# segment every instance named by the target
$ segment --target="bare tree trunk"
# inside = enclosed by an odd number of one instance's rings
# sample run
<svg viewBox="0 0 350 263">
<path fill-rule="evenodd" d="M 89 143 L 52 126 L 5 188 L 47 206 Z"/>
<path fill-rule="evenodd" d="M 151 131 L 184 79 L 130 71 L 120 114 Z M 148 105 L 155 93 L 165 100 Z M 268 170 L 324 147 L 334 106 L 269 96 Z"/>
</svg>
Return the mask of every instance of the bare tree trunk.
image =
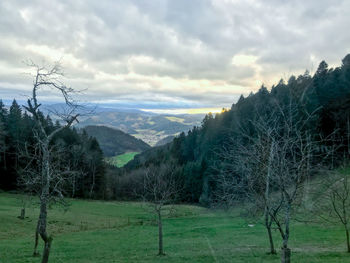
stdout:
<svg viewBox="0 0 350 263">
<path fill-rule="evenodd" d="M 39 256 L 39 252 L 38 254 L 37 249 L 39 238 L 39 221 L 38 219 L 35 235 L 35 242 L 33 256 L 36 257 L 34 256 Z"/>
<path fill-rule="evenodd" d="M 43 240 L 45 238 L 45 244 L 43 253 L 42 262 L 43 263 L 48 263 L 50 251 L 51 246 L 52 238 L 46 235 L 44 238 L 42 235 Z"/>
<path fill-rule="evenodd" d="M 269 239 L 270 247 L 270 254 L 276 254 L 275 247 L 274 249 L 274 244 L 271 229 L 271 224 L 272 226 L 271 217 L 269 221 L 269 216 L 270 218 L 269 210 L 269 206 L 268 204 L 270 196 L 270 185 L 271 169 L 271 165 L 273 157 L 274 142 L 272 142 L 270 147 L 269 160 L 268 168 L 267 173 L 265 188 L 265 226 L 267 230 Z"/>
<path fill-rule="evenodd" d="M 268 213 L 266 213 L 265 216 L 265 226 L 267 230 L 269 239 L 270 247 L 270 254 L 276 254 L 276 251 L 274 247 L 273 236 L 272 238 L 271 223 L 269 221 L 268 217 L 269 217 Z"/>
<path fill-rule="evenodd" d="M 290 263 L 291 261 L 291 250 L 289 248 L 285 247 L 283 247 L 282 250 L 281 263 Z"/>
<path fill-rule="evenodd" d="M 267 229 L 269 238 L 270 246 L 270 254 L 276 254 L 276 251 L 274 247 L 273 237 L 272 236 L 271 227 L 268 227 Z"/>
<path fill-rule="evenodd" d="M 42 167 L 43 185 L 42 194 L 40 198 L 40 210 L 38 226 L 39 233 L 41 237 L 44 242 L 44 248 L 42 260 L 42 263 L 47 263 L 48 261 L 51 246 L 52 238 L 48 235 L 46 230 L 47 224 L 47 205 L 49 201 L 50 181 L 50 160 L 48 147 L 49 146 L 47 141 L 43 146 L 43 160 Z"/>
<path fill-rule="evenodd" d="M 347 252 L 350 253 L 350 245 L 349 236 L 349 232 L 347 224 L 345 224 L 346 237 L 347 245 Z"/>
<path fill-rule="evenodd" d="M 45 200 L 43 200 L 40 207 L 39 224 L 39 231 L 38 231 L 41 237 L 44 242 L 44 248 L 43 252 L 42 263 L 47 263 L 48 261 L 51 246 L 52 238 L 47 233 L 46 229 L 47 223 L 47 201 Z"/>
<path fill-rule="evenodd" d="M 25 208 L 22 208 L 21 211 L 21 213 L 19 217 L 17 217 L 23 220 L 25 217 Z"/>
<path fill-rule="evenodd" d="M 158 220 L 159 236 L 159 251 L 158 255 L 164 255 L 163 248 L 163 236 L 162 225 L 161 212 L 159 209 L 158 214 Z"/>
<path fill-rule="evenodd" d="M 284 263 L 290 263 L 291 254 L 291 250 L 288 248 L 289 234 L 289 230 L 290 212 L 290 203 L 287 204 L 285 215 L 285 233 L 283 237 L 283 242 L 282 253 L 281 262 Z"/>
</svg>

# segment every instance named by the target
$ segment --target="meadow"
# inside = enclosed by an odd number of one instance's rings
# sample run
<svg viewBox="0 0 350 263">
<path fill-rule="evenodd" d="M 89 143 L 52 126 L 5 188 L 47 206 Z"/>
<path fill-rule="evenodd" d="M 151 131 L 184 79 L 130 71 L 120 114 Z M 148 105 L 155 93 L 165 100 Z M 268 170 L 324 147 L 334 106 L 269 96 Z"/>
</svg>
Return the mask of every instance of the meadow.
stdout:
<svg viewBox="0 0 350 263">
<path fill-rule="evenodd" d="M 136 202 L 74 200 L 68 199 L 70 205 L 67 211 L 57 206 L 53 206 L 49 211 L 48 229 L 53 238 L 50 262 L 54 263 L 131 262 L 280 262 L 280 255 L 267 255 L 268 247 L 267 236 L 264 227 L 260 224 L 249 226 L 247 221 L 241 218 L 236 210 L 229 212 L 211 210 L 197 206 L 183 205 L 176 206 L 176 211 L 164 217 L 164 244 L 165 256 L 157 256 L 157 226 L 154 215 L 148 213 L 144 206 Z M 23 220 L 17 218 L 20 212 L 23 196 L 1 192 L 0 197 L 0 263 L 40 262 L 40 258 L 32 256 L 34 241 L 34 234 L 38 210 L 37 204 L 33 203 L 27 208 L 27 217 Z M 292 250 L 292 262 L 350 262 L 350 254 L 346 252 L 344 231 L 340 226 L 293 223 L 292 228 L 290 246 Z M 276 249 L 280 247 L 281 241 L 275 230 Z M 41 240 L 38 248 L 43 249 Z"/>
<path fill-rule="evenodd" d="M 113 165 L 119 168 L 124 166 L 125 165 L 130 161 L 134 159 L 135 155 L 139 154 L 139 152 L 128 152 L 123 154 L 121 154 L 113 157 L 109 157 L 105 160 L 110 164 Z"/>
</svg>

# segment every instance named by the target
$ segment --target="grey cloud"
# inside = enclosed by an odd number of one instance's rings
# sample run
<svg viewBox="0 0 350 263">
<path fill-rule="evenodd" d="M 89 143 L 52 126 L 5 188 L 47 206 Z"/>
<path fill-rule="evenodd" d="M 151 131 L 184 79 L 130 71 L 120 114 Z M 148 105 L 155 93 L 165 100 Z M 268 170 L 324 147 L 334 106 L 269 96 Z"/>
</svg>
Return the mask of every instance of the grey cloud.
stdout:
<svg viewBox="0 0 350 263">
<path fill-rule="evenodd" d="M 350 34 L 346 34 L 350 23 L 350 2 L 345 0 L 292 1 L 272 0 L 262 1 L 167 0 L 148 0 L 116 1 L 109 0 L 45 1 L 4 0 L 0 2 L 0 64 L 8 67 L 0 75 L 2 96 L 14 96 L 20 91 L 16 86 L 25 84 L 23 77 L 14 75 L 23 65 L 20 61 L 29 58 L 39 62 L 43 60 L 52 61 L 51 55 L 27 49 L 28 46 L 46 46 L 62 54 L 69 82 L 73 86 L 80 89 L 89 88 L 86 99 L 97 98 L 101 99 L 118 98 L 141 100 L 158 98 L 163 99 L 173 99 L 213 105 L 232 102 L 245 87 L 247 93 L 255 88 L 257 78 L 268 83 L 269 79 L 300 72 L 307 68 L 312 70 L 320 60 L 325 59 L 331 64 L 339 64 L 342 57 L 349 53 Z M 206 80 L 213 83 L 221 82 L 232 86 L 232 90 L 189 90 L 181 84 L 171 89 L 151 79 L 155 77 L 167 77 L 178 83 L 188 80 Z M 232 56 L 241 54 L 257 56 L 256 65 L 237 66 L 231 64 Z M 78 60 L 78 64 L 68 61 L 71 55 Z M 137 78 L 131 78 L 127 74 L 138 74 Z M 112 79 L 116 75 L 125 76 L 120 79 Z M 149 58 L 148 62 L 142 62 L 142 57 Z M 104 79 L 100 79 L 101 74 L 108 76 Z"/>
</svg>

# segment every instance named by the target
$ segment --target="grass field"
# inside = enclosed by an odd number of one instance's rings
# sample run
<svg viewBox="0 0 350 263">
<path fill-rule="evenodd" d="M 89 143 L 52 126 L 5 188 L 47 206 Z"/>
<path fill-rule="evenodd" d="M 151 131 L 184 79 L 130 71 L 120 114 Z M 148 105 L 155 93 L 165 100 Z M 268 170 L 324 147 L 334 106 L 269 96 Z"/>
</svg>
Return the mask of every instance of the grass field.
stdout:
<svg viewBox="0 0 350 263">
<path fill-rule="evenodd" d="M 139 154 L 139 152 L 129 152 L 127 153 L 126 153 L 112 157 L 107 158 L 107 162 L 115 166 L 119 167 L 119 168 L 124 166 L 125 165 L 130 161 L 134 159 L 135 155 Z"/>
<path fill-rule="evenodd" d="M 54 236 L 50 258 L 50 262 L 61 263 L 78 263 L 139 262 L 280 262 L 279 255 L 272 256 L 265 253 L 268 249 L 267 244 L 267 236 L 262 225 L 248 226 L 248 223 L 233 213 L 229 214 L 193 206 L 178 206 L 176 212 L 170 217 L 166 217 L 164 221 L 164 247 L 166 256 L 161 257 L 157 256 L 157 227 L 153 216 L 148 214 L 139 203 L 129 202 L 111 202 L 76 200 L 70 200 L 71 206 L 67 212 L 55 206 L 49 210 L 48 230 Z M 0 193 L 0 263 L 40 262 L 39 258 L 32 257 L 35 224 L 39 209 L 34 205 L 26 210 L 28 218 L 21 220 L 17 218 L 20 212 L 21 202 L 19 195 Z M 297 223 L 292 226 L 291 238 L 292 262 L 350 262 L 350 254 L 345 252 L 344 234 L 341 227 L 333 226 L 306 225 L 301 223 Z M 280 246 L 280 239 L 275 231 L 276 248 Z"/>
</svg>

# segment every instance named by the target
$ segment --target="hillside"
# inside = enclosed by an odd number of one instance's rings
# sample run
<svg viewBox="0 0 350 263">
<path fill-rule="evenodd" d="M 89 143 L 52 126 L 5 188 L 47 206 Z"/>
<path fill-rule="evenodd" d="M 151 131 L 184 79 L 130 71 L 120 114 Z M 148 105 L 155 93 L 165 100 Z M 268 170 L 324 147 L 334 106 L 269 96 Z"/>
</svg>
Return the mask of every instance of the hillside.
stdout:
<svg viewBox="0 0 350 263">
<path fill-rule="evenodd" d="M 141 152 L 146 150 L 151 147 L 146 143 L 141 140 L 134 137 L 119 130 L 113 128 L 102 126 L 88 126 L 84 128 L 88 135 L 96 138 L 105 156 L 109 157 L 122 154 L 128 152 Z"/>
<path fill-rule="evenodd" d="M 122 131 L 142 140 L 153 147 L 157 142 L 169 136 L 173 136 L 183 132 L 187 132 L 195 126 L 199 126 L 204 116 L 201 114 L 197 114 L 189 115 L 191 114 L 173 115 L 161 115 L 145 112 L 141 113 L 133 112 L 122 112 L 118 110 L 113 111 L 111 110 L 107 112 L 98 112 L 91 116 L 80 122 L 76 127 L 97 126 L 108 126 Z"/>
<path fill-rule="evenodd" d="M 119 168 L 125 166 L 129 161 L 133 160 L 136 155 L 140 153 L 138 152 L 126 152 L 128 153 L 121 154 L 116 156 L 110 157 L 105 158 L 105 161 L 109 164 L 111 165 Z"/>
<path fill-rule="evenodd" d="M 246 97 L 241 96 L 239 100 L 232 105 L 231 109 L 216 115 L 208 114 L 204 119 L 200 128 L 195 127 L 187 134 L 182 134 L 176 137 L 171 144 L 155 148 L 136 156 L 134 160 L 128 163 L 126 167 L 130 173 L 151 164 L 158 165 L 176 161 L 179 167 L 183 167 L 181 175 L 185 179 L 183 201 L 192 202 L 201 202 L 205 205 L 212 200 L 216 185 L 216 171 L 213 166 L 222 168 L 225 162 L 219 152 L 227 148 L 229 142 L 245 142 L 247 135 L 254 139 L 258 129 L 251 124 L 258 119 L 268 119 L 271 115 L 275 120 L 288 113 L 291 104 L 296 109 L 292 117 L 299 121 L 303 118 L 307 119 L 307 123 L 308 132 L 315 138 L 326 138 L 332 134 L 334 140 L 339 146 L 335 155 L 340 159 L 348 155 L 349 137 L 350 99 L 350 53 L 342 61 L 342 65 L 336 68 L 329 68 L 325 61 L 321 62 L 315 74 L 311 76 L 307 70 L 303 75 L 289 77 L 287 81 L 281 80 L 269 90 L 263 86 L 257 92 Z M 235 152 L 231 143 L 232 152 Z M 312 118 L 306 117 L 312 114 Z"/>
<path fill-rule="evenodd" d="M 157 142 L 155 146 L 161 146 L 169 143 L 172 142 L 175 137 L 175 136 L 170 135 L 166 137 Z"/>
</svg>

